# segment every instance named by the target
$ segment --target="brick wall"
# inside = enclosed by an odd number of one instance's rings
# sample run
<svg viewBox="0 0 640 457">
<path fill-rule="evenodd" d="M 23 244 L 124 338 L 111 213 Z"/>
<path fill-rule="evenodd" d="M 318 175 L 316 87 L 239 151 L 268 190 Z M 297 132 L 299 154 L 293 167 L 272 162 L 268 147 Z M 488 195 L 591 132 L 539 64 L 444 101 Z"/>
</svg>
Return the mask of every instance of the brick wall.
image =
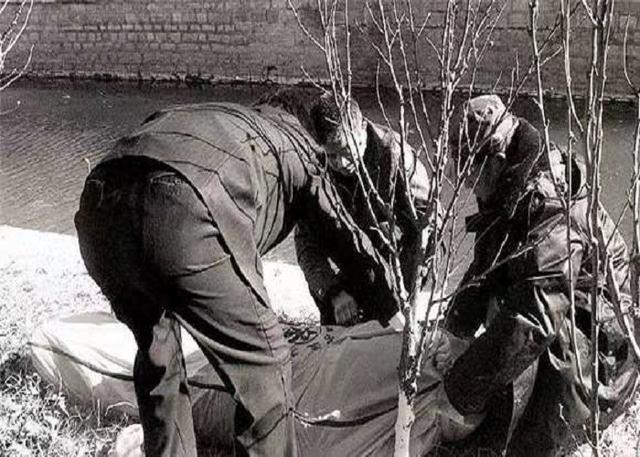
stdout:
<svg viewBox="0 0 640 457">
<path fill-rule="evenodd" d="M 254 81 L 268 79 L 285 82 L 304 78 L 301 66 L 311 75 L 322 78 L 324 68 L 321 55 L 301 32 L 285 0 L 35 0 L 32 16 L 25 34 L 13 54 L 13 62 L 23 58 L 30 46 L 34 44 L 33 57 L 28 72 L 45 75 L 114 76 L 130 78 L 198 77 L 207 80 L 237 79 Z M 483 65 L 479 81 L 482 86 L 492 86 L 499 77 L 502 84 L 508 83 L 517 56 L 523 66 L 529 55 L 527 0 L 512 0 L 508 4 L 496 31 L 493 48 Z M 616 94 L 626 93 L 621 66 L 622 35 L 627 13 L 630 14 L 630 64 L 634 70 L 640 58 L 640 34 L 637 30 L 640 16 L 640 0 L 617 0 L 618 12 L 611 51 L 610 92 Z M 353 39 L 354 73 L 357 84 L 371 85 L 375 83 L 376 55 L 360 33 L 355 33 Z M 573 51 L 574 78 L 579 85 L 584 85 L 589 49 L 587 24 L 585 20 L 574 32 L 576 42 Z M 446 2 L 440 1 L 413 2 L 425 11 L 418 11 L 418 15 L 425 15 L 427 9 L 433 13 L 427 33 L 436 36 Z M 562 59 L 557 59 L 545 69 L 545 83 L 552 91 L 563 87 Z M 437 66 L 428 64 L 435 58 L 425 45 L 421 55 L 421 62 L 427 81 L 437 82 Z M 313 11 L 314 0 L 302 0 L 302 17 L 314 30 L 317 24 Z M 363 0 L 352 0 L 351 17 L 367 24 Z M 553 11 L 542 11 L 543 35 L 553 21 Z M 547 9 L 557 2 L 542 2 Z"/>
</svg>

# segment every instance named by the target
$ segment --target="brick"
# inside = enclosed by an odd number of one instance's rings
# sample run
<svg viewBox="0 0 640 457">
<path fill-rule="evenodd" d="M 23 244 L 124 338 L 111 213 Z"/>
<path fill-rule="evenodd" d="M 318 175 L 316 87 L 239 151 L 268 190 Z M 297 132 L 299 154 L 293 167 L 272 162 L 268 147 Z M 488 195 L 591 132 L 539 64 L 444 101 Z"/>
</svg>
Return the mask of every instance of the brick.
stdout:
<svg viewBox="0 0 640 457">
<path fill-rule="evenodd" d="M 198 49 L 198 44 L 194 43 L 179 43 L 177 46 L 177 50 L 182 51 L 197 51 Z"/>
<path fill-rule="evenodd" d="M 188 24 L 197 22 L 195 9 L 197 8 L 194 6 L 189 7 L 191 8 L 184 8 L 182 14 L 181 23 L 185 23 Z"/>
<path fill-rule="evenodd" d="M 108 0 L 87 2 L 55 1 L 45 5 L 36 3 L 27 32 L 15 50 L 26 51 L 31 43 L 39 43 L 31 68 L 43 68 L 52 73 L 64 72 L 72 62 L 76 69 L 87 74 L 106 72 L 112 73 L 141 70 L 144 74 L 200 71 L 213 76 L 229 76 L 256 73 L 268 62 L 278 66 L 278 75 L 289 77 L 301 76 L 299 65 L 303 64 L 313 73 L 324 74 L 320 56 L 299 29 L 284 0 L 210 0 Z M 528 22 L 527 0 L 514 0 L 509 3 L 496 32 L 495 45 L 487 56 L 479 77 L 484 82 L 491 82 L 502 69 L 502 80 L 507 84 L 509 68 L 517 51 L 522 65 L 530 53 L 526 29 Z M 629 56 L 634 67 L 639 60 L 633 56 L 640 55 L 640 0 L 619 3 L 610 55 L 609 87 L 614 91 L 626 90 L 620 68 L 622 34 L 630 14 Z M 584 70 L 588 64 L 590 24 L 579 7 L 573 19 L 574 28 L 572 52 L 574 75 L 579 84 L 584 84 Z M 357 82 L 374 83 L 370 69 L 375 67 L 376 56 L 367 42 L 369 38 L 378 39 L 374 32 L 363 36 L 354 29 L 353 40 L 354 69 Z M 426 33 L 438 41 L 447 0 L 436 0 L 429 2 L 414 2 L 417 17 L 425 17 L 427 10 L 433 13 Z M 544 71 L 547 87 L 560 88 L 563 82 L 561 62 L 552 61 Z M 549 26 L 555 16 L 551 2 L 542 4 L 541 26 Z M 423 68 L 429 85 L 438 78 L 437 70 L 426 64 Z M 304 18 L 316 32 L 312 14 L 315 2 L 302 2 L 309 5 Z M 362 20 L 362 3 L 352 2 L 352 18 Z M 433 59 L 433 53 L 426 50 L 420 52 L 422 59 Z M 388 81 L 388 75 L 382 75 L 383 81 Z"/>
</svg>

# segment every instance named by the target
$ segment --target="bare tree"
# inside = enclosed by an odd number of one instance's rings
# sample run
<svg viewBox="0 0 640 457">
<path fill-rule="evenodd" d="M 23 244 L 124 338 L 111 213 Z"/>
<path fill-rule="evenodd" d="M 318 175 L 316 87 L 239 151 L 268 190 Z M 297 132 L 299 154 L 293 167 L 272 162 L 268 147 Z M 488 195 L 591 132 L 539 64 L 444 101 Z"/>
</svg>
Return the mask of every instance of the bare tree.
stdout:
<svg viewBox="0 0 640 457">
<path fill-rule="evenodd" d="M 574 4 L 583 10 L 590 25 L 591 36 L 590 40 L 591 50 L 584 97 L 585 107 L 583 114 L 579 115 L 575 103 L 570 52 L 572 40 L 572 9 L 570 0 L 561 0 L 559 14 L 563 29 L 562 46 L 564 57 L 565 89 L 567 104 L 567 151 L 566 174 L 568 182 L 564 205 L 567 222 L 567 246 L 570 247 L 569 222 L 572 199 L 570 194 L 572 174 L 570 169 L 574 153 L 574 142 L 580 137 L 587 169 L 588 231 L 587 236 L 590 241 L 591 260 L 594 277 L 590 297 L 592 319 L 590 341 L 591 361 L 590 365 L 591 381 L 589 386 L 585 380 L 578 362 L 578 377 L 585 391 L 590 392 L 590 442 L 594 456 L 600 455 L 600 407 L 598 402 L 600 385 L 598 373 L 599 367 L 599 335 L 601 327 L 600 309 L 601 291 L 598 285 L 603 281 L 608 287 L 611 302 L 618 321 L 625 334 L 636 362 L 640 365 L 640 349 L 634 335 L 628 307 L 623 301 L 614 273 L 614 266 L 606 248 L 612 241 L 605 234 L 601 212 L 601 185 L 600 181 L 604 138 L 603 117 L 608 65 L 608 55 L 614 15 L 614 0 L 579 0 Z M 634 233 L 631 259 L 638 257 L 638 240 L 640 236 L 640 218 L 638 214 L 640 199 L 638 150 L 640 143 L 640 113 L 637 119 L 634 149 L 632 154 L 634 171 L 629 193 L 629 204 L 632 208 Z M 537 103 L 543 122 L 546 154 L 551 149 L 543 96 L 544 90 L 539 65 L 536 84 L 538 96 Z M 534 62 L 538 62 L 536 31 L 538 27 L 539 1 L 531 0 L 530 5 L 532 54 Z M 632 301 L 636 306 L 639 302 L 637 265 L 633 261 L 630 266 Z M 573 350 L 577 352 L 574 293 L 570 290 L 571 307 L 570 312 Z M 624 69 L 629 86 L 637 98 L 640 93 L 629 77 L 626 60 L 626 39 L 625 35 Z M 574 273 L 570 266 L 570 278 Z"/>
<path fill-rule="evenodd" d="M 397 239 L 383 227 L 396 225 L 392 202 L 384 201 L 375 188 L 359 156 L 354 155 L 353 160 L 359 163 L 358 181 L 365 195 L 370 195 L 369 210 L 388 251 L 405 321 L 402 352 L 399 364 L 399 406 L 396 427 L 396 456 L 408 456 L 417 382 L 424 353 L 434 345 L 439 319 L 427 324 L 427 315 L 441 316 L 448 300 L 462 290 L 447 283 L 468 256 L 459 225 L 460 215 L 472 194 L 462 186 L 469 176 L 470 161 L 450 163 L 449 139 L 454 128 L 454 98 L 468 99 L 473 95 L 481 62 L 491 50 L 493 33 L 508 2 L 496 0 L 450 0 L 439 14 L 436 26 L 430 28 L 432 17 L 427 6 L 421 7 L 410 0 L 373 0 L 365 3 L 366 24 L 351 20 L 349 0 L 316 0 L 319 31 L 305 24 L 293 0 L 288 0 L 302 30 L 321 52 L 325 60 L 326 75 L 337 106 L 350 104 L 352 77 L 351 44 L 354 27 L 360 32 L 360 39 L 366 39 L 377 57 L 376 84 L 379 106 L 388 126 L 398 132 L 401 149 L 409 148 L 409 138 L 430 172 L 431 186 L 427 214 L 412 208 L 412 216 L 422 235 L 411 248 L 415 252 L 409 280 L 401 272 Z M 511 74 L 507 107 L 511 107 L 523 87 L 533 79 L 542 124 L 543 154 L 548 154 L 552 148 L 545 105 L 542 69 L 550 60 L 562 55 L 564 60 L 568 127 L 567 131 L 568 157 L 573 158 L 575 138 L 581 136 L 587 165 L 589 228 L 593 271 L 601 274 L 611 292 L 616 315 L 638 361 L 640 352 L 615 279 L 600 216 L 600 172 L 604 134 L 602 124 L 609 43 L 613 13 L 613 0 L 561 0 L 554 23 L 541 39 L 539 35 L 540 1 L 531 0 L 529 4 L 530 58 L 522 70 L 517 59 Z M 581 117 L 575 107 L 571 65 L 571 26 L 575 11 L 584 11 L 591 26 L 591 60 L 587 77 L 586 108 Z M 598 407 L 598 336 L 599 332 L 598 287 L 592 289 L 591 376 L 591 439 L 595 455 L 599 450 Z M 640 194 L 638 153 L 640 134 L 637 129 L 630 203 L 634 216 L 634 256 L 640 258 Z M 399 108 L 397 115 L 392 116 L 380 97 L 382 80 L 390 87 Z M 438 101 L 434 107 L 425 96 L 425 88 L 433 86 L 432 72 L 424 66 L 436 62 Z M 573 350 L 577 350 L 574 293 L 570 290 L 570 318 L 572 330 Z M 495 258 L 488 270 L 470 280 L 478 282 L 510 259 Z M 564 197 L 565 216 L 569 218 L 572 204 L 570 192 L 559 189 Z M 638 300 L 638 268 L 633 266 L 634 303 Z M 372 210 L 375 205 L 388 208 L 382 219 Z M 567 160 L 567 189 L 571 189 L 571 160 Z M 479 138 L 464 138 L 474 152 Z M 347 135 L 354 120 L 344 119 L 343 125 Z M 525 246 L 509 258 L 520 255 L 534 246 Z M 578 375 L 586 387 L 581 366 L 578 362 Z M 637 97 L 640 92 L 627 78 Z M 459 131 L 457 137 L 461 140 L 466 132 Z M 425 59 L 425 51 L 429 51 L 432 59 Z M 567 222 L 567 244 L 571 239 Z M 569 278 L 574 275 L 569 264 Z"/>
<path fill-rule="evenodd" d="M 366 22 L 372 26 L 366 31 L 360 22 L 357 27 L 377 56 L 376 87 L 380 89 L 380 78 L 388 79 L 399 110 L 397 117 L 392 119 L 378 91 L 378 103 L 388 126 L 399 133 L 402 163 L 407 148 L 409 133 L 413 132 L 416 153 L 426 163 L 431 183 L 426 213 L 415 208 L 409 186 L 405 186 L 412 219 L 420 234 L 407 249 L 415 254 L 409 269 L 401 269 L 399 245 L 393 230 L 397 223 L 393 209 L 394 201 L 385 201 L 374 186 L 360 157 L 355 153 L 352 158 L 359 164 L 358 180 L 363 193 L 369 196 L 368 209 L 390 257 L 404 321 L 402 352 L 399 363 L 399 405 L 396 426 L 395 456 L 408 456 L 410 452 L 410 432 L 415 419 L 413 408 L 417 390 L 417 381 L 425 352 L 435 344 L 439 319 L 429 326 L 426 319 L 431 313 L 439 317 L 447 298 L 448 282 L 452 272 L 460 266 L 458 256 L 461 243 L 458 227 L 460 203 L 469 199 L 462 186 L 469 167 L 468 162 L 455 172 L 452 181 L 444 173 L 449 166 L 449 141 L 454 113 L 454 95 L 463 88 L 467 97 L 473 93 L 479 64 L 491 47 L 491 37 L 507 1 L 487 0 L 448 1 L 442 19 L 444 23 L 435 25 L 440 37 L 431 36 L 431 15 L 423 8 L 417 12 L 411 0 L 366 1 Z M 352 28 L 349 0 L 317 0 L 316 7 L 320 31 L 311 30 L 303 21 L 296 5 L 290 0 L 289 4 L 304 32 L 324 56 L 328 81 L 338 107 L 350 104 L 352 79 L 351 50 Z M 438 71 L 439 107 L 430 106 L 424 89 L 432 82 L 427 79 L 432 72 L 434 61 Z M 348 136 L 354 123 L 348 114 L 342 123 Z M 409 181 L 408 169 L 401 163 L 399 168 L 404 172 L 397 179 Z M 376 216 L 373 205 L 387 209 L 383 218 Z M 432 59 L 421 59 L 425 49 L 431 51 Z M 438 119 L 431 119 L 434 111 L 438 113 Z"/>
<path fill-rule="evenodd" d="M 625 78 L 629 88 L 634 95 L 636 107 L 636 113 L 634 139 L 634 145 L 631 154 L 633 169 L 630 185 L 629 200 L 629 204 L 631 208 L 633 229 L 631 275 L 631 290 L 634 303 L 640 303 L 640 289 L 639 285 L 640 273 L 639 269 L 640 251 L 640 87 L 632 80 L 628 66 L 628 59 L 627 49 L 629 20 L 627 19 L 623 44 L 623 67 Z"/>
<path fill-rule="evenodd" d="M 6 67 L 8 56 L 25 30 L 31 13 L 33 8 L 33 0 L 23 0 L 11 11 L 9 5 L 13 3 L 9 0 L 3 0 L 0 6 L 0 20 L 7 18 L 11 18 L 0 36 L 0 91 L 4 90 L 21 76 L 30 63 L 33 49 L 32 44 L 25 62 L 19 67 L 14 67 L 9 70 Z"/>
</svg>

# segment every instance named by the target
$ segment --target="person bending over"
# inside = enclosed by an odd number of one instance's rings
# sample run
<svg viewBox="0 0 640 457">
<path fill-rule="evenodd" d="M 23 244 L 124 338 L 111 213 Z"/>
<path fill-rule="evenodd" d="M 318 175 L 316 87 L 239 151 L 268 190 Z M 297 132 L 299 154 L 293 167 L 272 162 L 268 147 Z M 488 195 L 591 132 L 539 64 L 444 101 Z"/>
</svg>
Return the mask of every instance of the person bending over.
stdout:
<svg viewBox="0 0 640 457">
<path fill-rule="evenodd" d="M 264 287 L 260 257 L 283 240 L 298 221 L 322 228 L 326 241 L 336 248 L 335 262 L 367 291 L 372 313 L 384 323 L 398 310 L 398 300 L 387 264 L 341 203 L 341 198 L 317 163 L 318 147 L 292 111 L 264 104 L 251 108 L 234 104 L 212 103 L 171 108 L 154 114 L 135 131 L 119 141 L 105 159 L 93 169 L 86 180 L 75 220 L 81 252 L 88 270 L 110 302 L 116 316 L 132 330 L 138 346 L 134 369 L 134 380 L 147 456 L 197 456 L 190 399 L 180 341 L 180 325 L 191 333 L 237 403 L 235 418 L 235 454 L 242 456 L 297 456 L 292 412 L 290 351 Z"/>
<path fill-rule="evenodd" d="M 500 452 L 508 445 L 508 456 L 553 456 L 568 442 L 572 432 L 579 434 L 589 417 L 592 372 L 590 360 L 592 319 L 590 297 L 596 275 L 592 263 L 594 253 L 587 233 L 588 219 L 584 169 L 579 159 L 570 163 L 572 188 L 565 174 L 567 156 L 556 147 L 546 152 L 540 132 L 527 121 L 508 112 L 499 97 L 491 95 L 471 99 L 465 107 L 466 118 L 460 133 L 452 143 L 459 164 L 470 163 L 469 181 L 477 199 L 479 213 L 467 219 L 467 231 L 475 234 L 474 258 L 450 307 L 445 326 L 449 331 L 470 341 L 470 346 L 453 364 L 444 377 L 445 391 L 452 405 L 463 415 L 488 413 L 498 398 L 511 398 L 511 405 L 504 409 L 503 430 L 485 428 L 487 441 L 478 446 Z M 613 312 L 611 283 L 618 289 L 621 307 L 626 314 L 630 308 L 628 257 L 625 242 L 603 207 L 598 210 L 607 243 L 607 255 L 613 270 L 608 282 L 606 265 L 601 261 L 599 265 L 598 299 L 600 308 L 599 365 L 599 405 L 604 426 L 620 413 L 636 385 L 636 375 L 630 346 Z M 567 221 L 563 202 L 569 192 L 571 204 Z M 575 328 L 571 318 L 571 300 L 575 301 Z M 482 325 L 486 332 L 476 336 Z"/>
<path fill-rule="evenodd" d="M 325 94 L 312 101 L 310 112 L 310 127 L 322 149 L 322 159 L 344 205 L 358 226 L 368 234 L 380 252 L 386 252 L 376 230 L 375 217 L 385 229 L 389 227 L 384 208 L 373 198 L 366 195 L 357 175 L 365 169 L 381 199 L 393 208 L 396 223 L 395 232 L 391 235 L 397 237 L 405 285 L 410 291 L 415 271 L 413 255 L 417 252 L 409 248 L 420 234 L 417 222 L 411 215 L 410 205 L 414 204 L 420 215 L 426 210 L 430 185 L 429 178 L 424 166 L 418 159 L 414 150 L 407 143 L 402 146 L 399 135 L 389 128 L 374 123 L 364 118 L 357 102 L 351 99 L 349 108 L 338 108 L 331 94 Z M 295 243 L 298 261 L 308 283 L 311 294 L 318 306 L 322 324 L 348 325 L 375 318 L 366 302 L 366 285 L 350 276 L 349 269 L 336 267 L 334 259 L 337 251 L 325 237 L 323 228 L 301 220 L 295 230 Z M 373 214 L 366 201 L 367 197 L 372 207 Z"/>
</svg>

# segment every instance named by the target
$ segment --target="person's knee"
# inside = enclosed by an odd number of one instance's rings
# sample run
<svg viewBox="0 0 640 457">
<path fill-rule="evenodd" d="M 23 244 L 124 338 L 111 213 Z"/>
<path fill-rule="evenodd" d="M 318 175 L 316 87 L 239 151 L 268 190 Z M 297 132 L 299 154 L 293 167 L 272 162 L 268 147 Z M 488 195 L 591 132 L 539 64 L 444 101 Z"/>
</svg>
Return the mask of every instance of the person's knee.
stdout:
<svg viewBox="0 0 640 457">
<path fill-rule="evenodd" d="M 290 380 L 287 375 L 285 367 L 275 364 L 269 367 L 261 367 L 259 375 L 255 377 L 255 382 L 250 382 L 242 386 L 240 391 L 237 392 L 236 400 L 240 403 L 255 422 L 263 422 L 267 424 L 272 424 L 288 413 L 290 407 L 292 403 Z"/>
<path fill-rule="evenodd" d="M 256 446 L 260 446 L 263 441 L 274 434 L 283 437 L 290 427 L 293 411 L 288 400 L 287 393 L 282 389 L 272 389 L 264 394 L 264 402 L 260 411 L 238 408 L 236 412 L 235 423 L 237 439 L 244 447 L 249 448 Z"/>
</svg>

